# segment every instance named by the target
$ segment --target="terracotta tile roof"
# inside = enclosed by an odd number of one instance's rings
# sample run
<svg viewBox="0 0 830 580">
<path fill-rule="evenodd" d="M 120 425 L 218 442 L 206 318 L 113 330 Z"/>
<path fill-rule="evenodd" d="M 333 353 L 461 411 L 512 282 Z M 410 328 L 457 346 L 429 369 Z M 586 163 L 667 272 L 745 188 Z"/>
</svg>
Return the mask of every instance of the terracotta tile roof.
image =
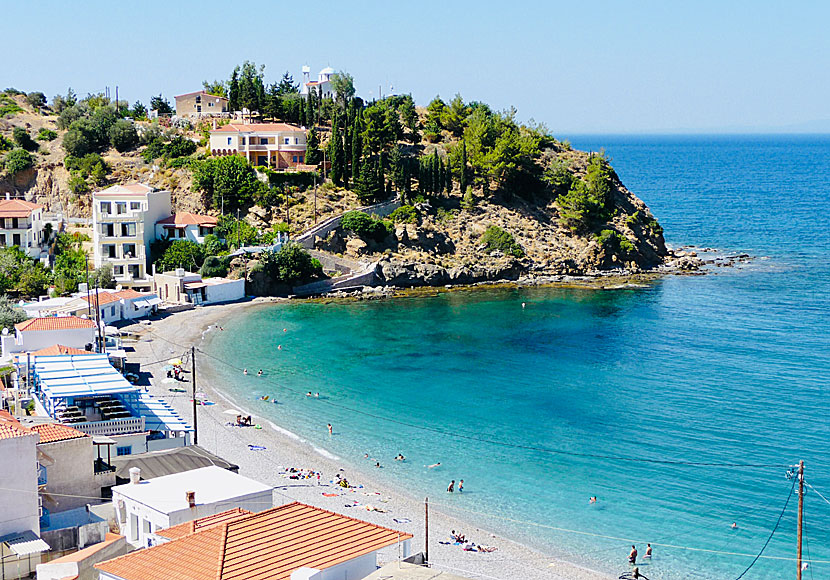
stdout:
<svg viewBox="0 0 830 580">
<path fill-rule="evenodd" d="M 211 578 L 222 580 L 290 580 L 291 573 L 302 566 L 322 570 L 373 552 L 379 549 L 414 537 L 408 534 L 296 502 L 254 514 L 241 516 L 154 547 L 142 550 L 96 565 L 97 569 L 125 580 L 166 580 L 172 577 L 182 580 L 200 580 Z"/>
<path fill-rule="evenodd" d="M 96 354 L 91 352 L 76 348 L 58 344 L 56 344 L 30 353 L 31 356 L 45 356 L 68 355 L 73 355 Z"/>
<path fill-rule="evenodd" d="M 155 296 L 155 294 L 151 292 L 143 293 L 136 291 L 132 289 L 125 289 L 114 293 L 117 296 L 122 299 L 146 298 L 148 297 Z"/>
<path fill-rule="evenodd" d="M 117 293 L 103 292 L 98 292 L 97 301 L 99 306 L 119 301 L 121 298 Z M 84 301 L 88 301 L 90 303 L 94 305 L 96 302 L 96 296 L 94 291 L 91 291 L 90 295 L 81 297 Z"/>
<path fill-rule="evenodd" d="M 43 423 L 34 425 L 29 428 L 40 435 L 39 443 L 49 443 L 85 437 L 89 435 L 64 425 L 55 423 Z"/>
<path fill-rule="evenodd" d="M 174 99 L 176 99 L 193 95 L 203 95 L 208 97 L 213 98 L 219 99 L 227 101 L 228 100 L 226 97 L 222 97 L 217 95 L 210 94 L 203 90 L 197 91 L 180 95 L 174 96 Z"/>
<path fill-rule="evenodd" d="M 21 200 L 0 200 L 0 218 L 11 218 L 15 217 L 22 218 L 28 218 L 34 210 L 40 209 L 44 206 Z"/>
<path fill-rule="evenodd" d="M 158 531 L 156 534 L 170 539 L 176 539 L 208 528 L 217 525 L 238 519 L 254 513 L 240 508 L 234 508 L 234 509 L 201 518 L 187 522 Z"/>
<path fill-rule="evenodd" d="M 114 185 L 104 190 L 93 193 L 93 197 L 101 195 L 108 195 L 140 196 L 142 197 L 151 192 L 157 191 L 156 189 L 148 185 L 139 183 L 130 183 L 132 184 L 120 185 Z"/>
<path fill-rule="evenodd" d="M 156 222 L 158 224 L 180 225 L 184 226 L 187 225 L 216 226 L 218 222 L 217 218 L 206 215 L 195 214 L 188 212 L 183 213 L 178 213 L 163 219 Z"/>
<path fill-rule="evenodd" d="M 88 328 L 95 328 L 95 322 L 89 319 L 84 319 L 74 316 L 67 316 L 63 317 L 50 317 L 32 318 L 16 324 L 15 328 L 20 331 L 49 331 L 73 329 Z"/>
<path fill-rule="evenodd" d="M 0 410 L 0 440 L 19 437 L 32 436 L 36 435 L 33 431 L 21 425 L 11 414 L 6 411 Z"/>
<path fill-rule="evenodd" d="M 254 124 L 227 124 L 211 131 L 211 133 L 230 132 L 246 133 L 267 132 L 305 132 L 305 130 L 298 126 L 285 123 L 256 123 Z"/>
</svg>

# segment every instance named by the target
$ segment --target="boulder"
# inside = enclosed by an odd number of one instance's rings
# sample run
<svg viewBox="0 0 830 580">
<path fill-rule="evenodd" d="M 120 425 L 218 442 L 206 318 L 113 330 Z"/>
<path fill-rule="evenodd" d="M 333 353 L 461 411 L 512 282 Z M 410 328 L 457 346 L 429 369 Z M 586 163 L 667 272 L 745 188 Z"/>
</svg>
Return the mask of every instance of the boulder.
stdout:
<svg viewBox="0 0 830 580">
<path fill-rule="evenodd" d="M 366 242 L 359 238 L 354 238 L 345 243 L 345 254 L 353 256 L 360 256 L 366 253 L 368 245 Z"/>
</svg>

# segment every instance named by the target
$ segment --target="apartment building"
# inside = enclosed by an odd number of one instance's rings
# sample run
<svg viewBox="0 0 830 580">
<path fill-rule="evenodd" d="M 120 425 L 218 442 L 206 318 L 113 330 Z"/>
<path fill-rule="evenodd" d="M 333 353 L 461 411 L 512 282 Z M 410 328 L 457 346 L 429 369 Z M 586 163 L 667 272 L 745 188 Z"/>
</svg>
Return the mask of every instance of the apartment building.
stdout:
<svg viewBox="0 0 830 580">
<path fill-rule="evenodd" d="M 306 131 L 301 127 L 285 123 L 263 123 L 241 124 L 232 123 L 213 129 L 210 133 L 210 151 L 215 156 L 233 155 L 238 154 L 244 156 L 251 164 L 273 167 L 280 169 L 290 169 L 305 163 L 306 145 Z"/>
<path fill-rule="evenodd" d="M 148 275 L 151 242 L 155 239 L 156 222 L 171 215 L 171 192 L 164 190 L 159 190 L 144 184 L 135 183 L 126 185 L 117 185 L 93 194 L 94 260 L 96 268 L 108 262 L 113 266 L 113 274 L 118 284 L 135 289 L 151 289 L 152 277 Z"/>
<path fill-rule="evenodd" d="M 39 258 L 42 251 L 42 246 L 45 241 L 43 230 L 44 225 L 43 218 L 43 206 L 18 199 L 5 199 L 0 201 L 0 247 L 17 246 L 25 253 L 33 258 Z"/>
<path fill-rule="evenodd" d="M 191 93 L 175 96 L 176 115 L 180 117 L 190 117 L 221 116 L 228 113 L 228 99 L 226 98 L 210 94 L 204 91 L 197 91 Z"/>
</svg>

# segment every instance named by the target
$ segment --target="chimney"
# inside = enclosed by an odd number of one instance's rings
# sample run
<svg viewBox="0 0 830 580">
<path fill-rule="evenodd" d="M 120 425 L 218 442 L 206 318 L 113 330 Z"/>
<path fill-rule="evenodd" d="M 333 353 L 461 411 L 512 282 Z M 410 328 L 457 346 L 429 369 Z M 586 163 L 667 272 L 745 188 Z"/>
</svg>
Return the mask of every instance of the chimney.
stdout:
<svg viewBox="0 0 830 580">
<path fill-rule="evenodd" d="M 187 502 L 188 502 L 190 508 L 192 508 L 196 507 L 195 492 L 196 491 L 186 491 L 185 493 Z"/>
<path fill-rule="evenodd" d="M 212 129 L 215 130 L 217 129 L 217 124 L 216 119 L 213 119 L 212 124 Z"/>
<path fill-rule="evenodd" d="M 132 484 L 140 484 L 140 476 L 141 472 L 140 468 L 136 467 L 129 468 L 130 482 Z"/>
</svg>

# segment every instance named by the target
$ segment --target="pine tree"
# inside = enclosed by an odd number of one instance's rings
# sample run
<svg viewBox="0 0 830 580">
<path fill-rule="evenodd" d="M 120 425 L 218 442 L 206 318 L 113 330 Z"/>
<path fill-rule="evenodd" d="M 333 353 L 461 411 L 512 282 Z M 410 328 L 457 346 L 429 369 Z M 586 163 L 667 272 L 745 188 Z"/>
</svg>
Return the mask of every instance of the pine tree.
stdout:
<svg viewBox="0 0 830 580">
<path fill-rule="evenodd" d="M 329 149 L 328 153 L 331 164 L 331 170 L 330 174 L 332 181 L 335 185 L 342 185 L 342 174 L 341 155 L 342 149 L 340 145 L 340 136 L 339 125 L 337 115 L 332 125 L 332 131 L 329 143 Z"/>
<path fill-rule="evenodd" d="M 466 141 L 462 138 L 461 145 L 461 165 L 459 175 L 459 184 L 462 195 L 466 194 L 467 184 L 467 158 Z"/>
<path fill-rule="evenodd" d="M 377 168 L 377 172 L 376 195 L 376 199 L 380 199 L 384 195 L 385 191 L 384 166 L 383 159 L 383 155 L 382 153 L 378 155 Z"/>
<path fill-rule="evenodd" d="M 229 102 L 228 103 L 229 109 L 231 113 L 240 110 L 239 103 L 239 68 L 238 66 L 233 69 L 231 78 L 229 82 L 228 95 Z"/>
<path fill-rule="evenodd" d="M 360 173 L 355 184 L 355 191 L 361 203 L 366 204 L 373 202 L 376 198 L 377 181 L 376 166 L 371 159 L 367 159 L 362 165 L 360 169 Z"/>
<path fill-rule="evenodd" d="M 361 120 L 356 116 L 351 134 L 352 138 L 351 152 L 352 156 L 351 171 L 352 180 L 357 180 L 360 174 L 361 158 L 363 149 L 359 121 Z"/>
</svg>

